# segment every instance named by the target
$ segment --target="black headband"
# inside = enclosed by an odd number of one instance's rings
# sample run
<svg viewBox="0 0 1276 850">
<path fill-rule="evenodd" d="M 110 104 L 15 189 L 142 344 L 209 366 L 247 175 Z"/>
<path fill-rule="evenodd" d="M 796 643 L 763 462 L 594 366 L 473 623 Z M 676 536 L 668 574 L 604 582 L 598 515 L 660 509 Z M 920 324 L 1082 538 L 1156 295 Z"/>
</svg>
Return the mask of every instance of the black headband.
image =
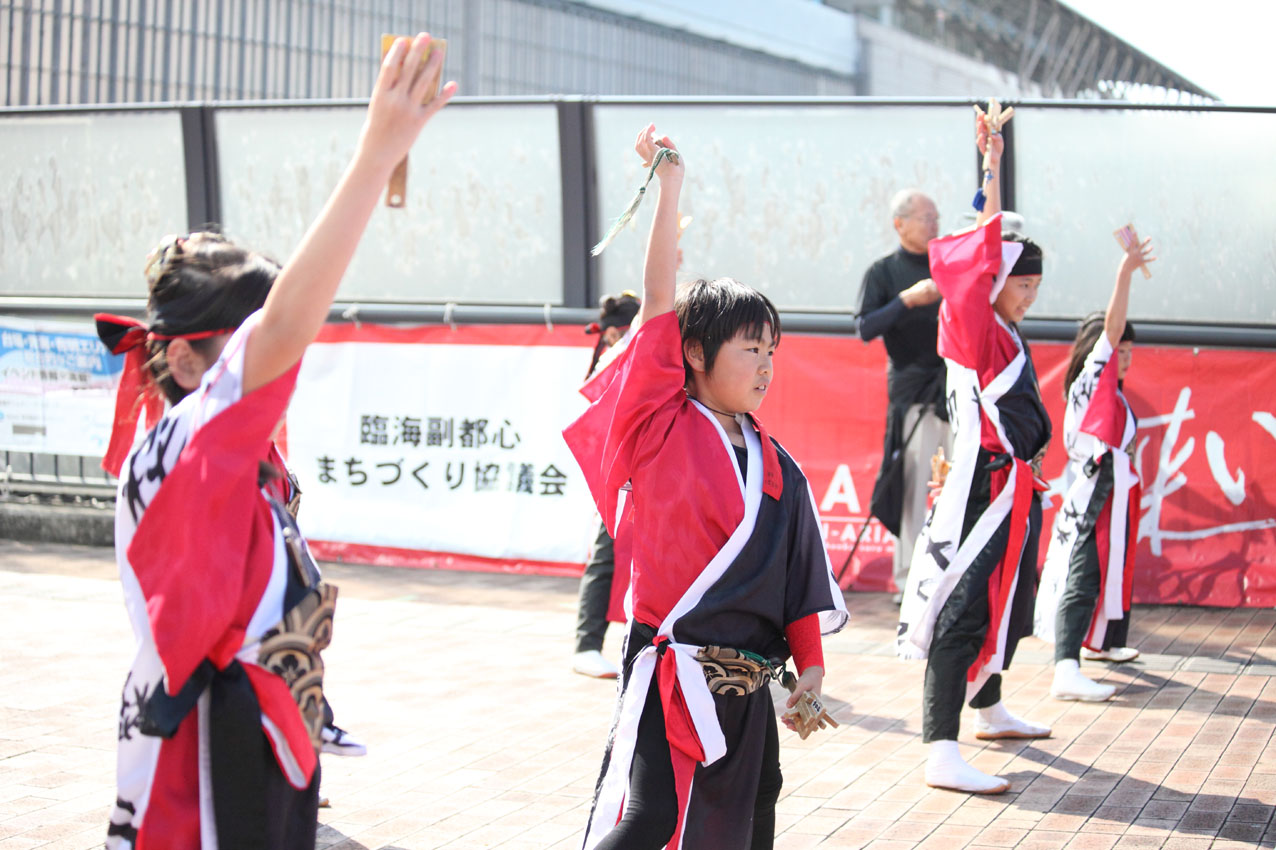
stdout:
<svg viewBox="0 0 1276 850">
<path fill-rule="evenodd" d="M 599 322 L 599 332 L 604 331 L 612 327 L 628 327 L 639 310 L 640 304 L 635 300 L 626 300 L 617 304 L 612 311 L 600 317 Z"/>
<path fill-rule="evenodd" d="M 1042 255 L 1028 256 L 1028 251 L 1025 249 L 1016 261 L 1008 276 L 1017 276 L 1042 275 Z"/>
</svg>

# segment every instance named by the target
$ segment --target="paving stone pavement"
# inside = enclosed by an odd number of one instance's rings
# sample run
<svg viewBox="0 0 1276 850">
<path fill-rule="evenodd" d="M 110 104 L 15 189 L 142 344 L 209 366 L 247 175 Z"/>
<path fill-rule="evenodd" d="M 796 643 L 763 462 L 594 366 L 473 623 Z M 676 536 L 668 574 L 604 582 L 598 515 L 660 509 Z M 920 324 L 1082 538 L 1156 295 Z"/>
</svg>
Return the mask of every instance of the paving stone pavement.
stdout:
<svg viewBox="0 0 1276 850">
<path fill-rule="evenodd" d="M 968 713 L 961 750 L 976 766 L 1011 779 L 1011 793 L 982 798 L 926 788 L 921 778 L 925 749 L 920 740 L 921 663 L 898 661 L 891 654 L 895 610 L 885 594 L 850 594 L 851 626 L 826 641 L 825 697 L 840 725 L 804 741 L 780 729 L 784 788 L 777 819 L 778 850 L 811 848 L 1000 848 L 1094 850 L 1129 847 L 1240 848 L 1276 846 L 1276 693 L 1269 676 L 1276 668 L 1276 611 L 1138 606 L 1132 641 L 1146 652 L 1142 661 L 1117 667 L 1085 663 L 1086 672 L 1119 687 L 1115 701 L 1100 705 L 1055 702 L 1049 696 L 1051 651 L 1035 639 L 1024 642 L 1006 682 L 1006 702 L 1017 714 L 1054 725 L 1054 738 L 1030 742 L 976 742 Z M 614 686 L 569 671 L 575 611 L 574 580 L 330 565 L 326 575 L 341 588 L 334 644 L 325 654 L 328 692 L 341 724 L 369 744 L 366 758 L 323 757 L 323 792 L 333 803 L 320 813 L 319 846 L 336 850 L 431 850 L 435 848 L 578 848 L 614 702 Z M 111 802 L 118 695 L 133 647 L 109 550 L 0 542 L 0 848 L 62 850 L 100 847 Z M 611 627 L 605 652 L 618 656 L 619 628 Z"/>
</svg>

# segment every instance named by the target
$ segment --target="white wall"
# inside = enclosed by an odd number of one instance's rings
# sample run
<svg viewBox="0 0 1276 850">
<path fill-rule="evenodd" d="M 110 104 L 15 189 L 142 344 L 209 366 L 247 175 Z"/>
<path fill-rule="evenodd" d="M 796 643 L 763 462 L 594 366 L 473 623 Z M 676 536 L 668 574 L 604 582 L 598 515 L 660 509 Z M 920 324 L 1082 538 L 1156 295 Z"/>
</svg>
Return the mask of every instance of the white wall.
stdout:
<svg viewBox="0 0 1276 850">
<path fill-rule="evenodd" d="M 857 19 L 853 16 L 808 0 L 618 0 L 581 0 L 587 5 L 717 40 L 843 74 L 854 74 L 858 66 Z"/>
<path fill-rule="evenodd" d="M 1026 89 L 1019 84 L 1017 75 L 935 45 L 911 35 L 864 18 L 858 18 L 859 32 L 862 39 L 864 87 L 860 94 L 871 96 L 964 97 L 1040 97 L 1039 87 L 1033 83 Z"/>
</svg>

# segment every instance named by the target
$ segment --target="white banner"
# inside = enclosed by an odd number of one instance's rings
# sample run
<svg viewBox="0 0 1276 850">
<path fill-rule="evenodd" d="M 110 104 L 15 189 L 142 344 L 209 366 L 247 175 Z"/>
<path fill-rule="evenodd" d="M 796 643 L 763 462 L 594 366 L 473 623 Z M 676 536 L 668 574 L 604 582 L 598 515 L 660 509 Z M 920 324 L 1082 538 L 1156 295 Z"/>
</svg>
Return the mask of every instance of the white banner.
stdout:
<svg viewBox="0 0 1276 850">
<path fill-rule="evenodd" d="M 506 559 L 582 563 L 597 522 L 585 483 L 561 436 L 561 429 L 583 411 L 586 403 L 578 391 L 589 354 L 579 346 L 344 342 L 312 344 L 306 353 L 287 419 L 288 462 L 301 482 L 300 524 L 308 539 Z"/>
<path fill-rule="evenodd" d="M 124 358 L 110 354 L 100 342 L 92 324 L 28 320 L 12 317 L 0 317 L 0 449 L 42 453 L 96 456 L 104 455 L 111 433 L 116 389 Z"/>
</svg>

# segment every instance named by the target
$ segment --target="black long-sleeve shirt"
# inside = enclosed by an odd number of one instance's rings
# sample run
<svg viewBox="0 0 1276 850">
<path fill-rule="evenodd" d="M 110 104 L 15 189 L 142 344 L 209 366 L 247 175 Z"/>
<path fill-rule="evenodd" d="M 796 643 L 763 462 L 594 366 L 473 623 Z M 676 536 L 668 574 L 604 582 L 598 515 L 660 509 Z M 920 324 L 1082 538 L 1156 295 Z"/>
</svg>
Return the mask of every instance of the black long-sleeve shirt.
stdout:
<svg viewBox="0 0 1276 850">
<path fill-rule="evenodd" d="M 901 247 L 893 253 L 874 262 L 865 273 L 860 296 L 859 327 L 860 336 L 866 342 L 881 336 L 886 347 L 891 367 L 891 378 L 888 388 L 892 404 L 938 402 L 942 405 L 944 362 L 937 352 L 939 302 L 909 309 L 900 298 L 900 293 L 919 281 L 931 277 L 927 254 L 914 254 Z"/>
</svg>

